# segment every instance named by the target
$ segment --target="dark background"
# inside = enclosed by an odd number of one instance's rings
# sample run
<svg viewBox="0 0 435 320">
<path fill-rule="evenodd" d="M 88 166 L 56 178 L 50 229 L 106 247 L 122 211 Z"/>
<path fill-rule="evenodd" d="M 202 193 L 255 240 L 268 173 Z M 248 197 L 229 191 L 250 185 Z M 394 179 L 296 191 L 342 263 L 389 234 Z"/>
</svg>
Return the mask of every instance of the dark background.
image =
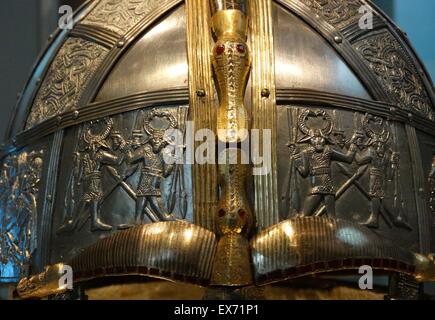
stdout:
<svg viewBox="0 0 435 320">
<path fill-rule="evenodd" d="M 56 29 L 59 17 L 58 10 L 61 5 L 67 4 L 76 8 L 85 0 L 1 0 L 0 7 L 0 132 L 0 143 L 4 140 L 8 122 L 17 99 L 17 94 L 22 90 L 31 69 L 39 53 L 44 47 L 50 34 Z M 435 0 L 377 0 L 376 2 L 408 33 L 411 40 L 431 73 L 435 77 Z"/>
</svg>

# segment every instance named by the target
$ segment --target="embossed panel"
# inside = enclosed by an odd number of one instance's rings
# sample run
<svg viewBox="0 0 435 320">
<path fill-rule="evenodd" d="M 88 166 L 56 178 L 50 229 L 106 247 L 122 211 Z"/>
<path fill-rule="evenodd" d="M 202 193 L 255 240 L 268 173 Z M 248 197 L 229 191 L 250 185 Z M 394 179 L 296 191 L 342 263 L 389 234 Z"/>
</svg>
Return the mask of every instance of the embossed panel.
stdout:
<svg viewBox="0 0 435 320">
<path fill-rule="evenodd" d="M 44 80 L 40 90 L 37 95 L 27 120 L 26 130 L 50 118 L 76 107 L 88 83 L 99 66 L 107 54 L 108 50 L 97 44 L 78 38 L 70 38 L 65 42 L 52 63 Z"/>
<path fill-rule="evenodd" d="M 192 221 L 191 171 L 188 166 L 173 164 L 165 160 L 178 160 L 185 154 L 180 145 L 174 148 L 167 148 L 173 143 L 165 135 L 166 130 L 176 130 L 185 131 L 185 120 L 187 116 L 187 107 L 159 107 L 134 111 L 89 122 L 66 132 L 59 184 L 53 228 L 53 236 L 55 247 L 52 256 L 53 262 L 62 257 L 70 258 L 79 252 L 80 248 L 87 246 L 117 230 L 127 229 L 137 224 L 186 219 Z"/>
<path fill-rule="evenodd" d="M 434 113 L 431 107 L 431 103 L 425 88 L 411 59 L 393 35 L 386 31 L 374 33 L 360 39 L 353 44 L 354 48 L 362 55 L 366 64 L 372 72 L 374 72 L 379 82 L 387 92 L 391 94 L 395 101 L 401 108 L 419 113 L 424 116 L 434 120 Z"/>
<path fill-rule="evenodd" d="M 384 237 L 398 241 L 401 245 L 417 252 L 419 251 L 419 225 L 414 192 L 410 184 L 413 180 L 409 147 L 404 127 L 373 115 L 314 107 L 296 106 L 279 107 L 278 118 L 279 182 L 281 199 L 280 212 L 282 220 L 299 216 L 324 216 L 356 222 L 379 233 Z"/>
<path fill-rule="evenodd" d="M 45 150 L 36 148 L 8 155 L 4 160 L 1 166 L 0 179 L 0 282 L 12 282 L 16 281 L 21 277 L 27 275 L 29 265 L 37 247 L 38 206 L 40 205 L 39 194 L 45 158 Z"/>
<path fill-rule="evenodd" d="M 359 13 L 360 7 L 365 4 L 359 0 L 331 0 L 327 1 L 323 0 L 299 0 L 311 9 L 315 13 L 320 16 L 333 26 L 339 29 L 358 21 L 361 17 L 363 15 Z"/>
<path fill-rule="evenodd" d="M 170 1 L 166 0 L 101 0 L 94 10 L 87 16 L 82 24 L 93 25 L 104 28 L 105 28 L 121 35 L 125 34 L 129 30 L 148 14 L 158 7 L 163 5 L 163 3 Z"/>
</svg>

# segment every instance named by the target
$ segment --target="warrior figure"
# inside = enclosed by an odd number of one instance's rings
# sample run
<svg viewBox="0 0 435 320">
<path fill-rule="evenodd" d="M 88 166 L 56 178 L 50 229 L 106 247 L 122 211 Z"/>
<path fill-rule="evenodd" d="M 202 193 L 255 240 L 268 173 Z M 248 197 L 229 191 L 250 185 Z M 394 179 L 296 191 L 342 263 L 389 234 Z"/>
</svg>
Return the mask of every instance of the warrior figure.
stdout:
<svg viewBox="0 0 435 320">
<path fill-rule="evenodd" d="M 120 156 L 110 151 L 110 149 L 105 140 L 108 138 L 113 126 L 113 120 L 106 118 L 105 119 L 91 122 L 85 127 L 83 138 L 85 145 L 82 151 L 75 155 L 75 175 L 79 185 L 83 184 L 83 193 L 79 201 L 78 213 L 83 213 L 88 206 L 91 213 L 91 231 L 108 231 L 112 230 L 112 226 L 105 224 L 100 220 L 99 213 L 101 202 L 103 198 L 102 175 L 102 168 L 106 165 L 120 165 L 124 159 Z M 69 231 L 73 230 L 77 227 L 81 228 L 88 216 L 81 215 L 76 221 L 71 217 L 67 217 L 65 222 L 58 232 Z M 104 127 L 100 128 L 103 123 Z M 94 132 L 99 130 L 101 132 Z"/>
<path fill-rule="evenodd" d="M 369 194 L 371 201 L 370 210 L 371 214 L 368 220 L 364 223 L 367 227 L 374 228 L 379 228 L 379 217 L 383 212 L 383 201 L 385 197 L 385 183 L 387 178 L 391 179 L 393 174 L 393 170 L 397 165 L 399 160 L 398 155 L 387 148 L 387 144 L 390 138 L 390 132 L 385 127 L 377 132 L 368 125 L 372 122 L 382 127 L 384 121 L 383 119 L 367 114 L 363 120 L 364 130 L 369 139 L 367 143 L 367 148 L 362 152 L 357 154 L 355 158 L 356 162 L 360 165 L 369 165 Z"/>
<path fill-rule="evenodd" d="M 308 177 L 311 185 L 308 197 L 306 197 L 302 212 L 302 216 L 312 216 L 323 200 L 329 216 L 335 217 L 335 190 L 331 171 L 332 161 L 338 161 L 352 164 L 357 148 L 352 142 L 347 153 L 343 153 L 335 149 L 331 146 L 333 143 L 330 138 L 331 133 L 333 129 L 333 124 L 329 115 L 324 111 L 314 111 L 306 110 L 299 118 L 299 124 L 300 130 L 306 135 L 298 143 L 304 143 L 309 142 L 310 146 L 295 156 L 295 164 L 298 171 L 304 178 Z M 310 129 L 306 123 L 309 117 L 322 117 L 327 124 L 326 128 L 320 129 Z"/>
<path fill-rule="evenodd" d="M 133 134 L 133 141 L 132 145 L 133 151 L 129 152 L 126 160 L 129 165 L 140 163 L 142 164 L 140 182 L 136 194 L 137 198 L 136 203 L 136 220 L 138 224 L 142 224 L 145 213 L 152 222 L 175 220 L 174 215 L 164 212 L 161 197 L 161 184 L 163 180 L 170 176 L 174 169 L 174 165 L 165 162 L 165 154 L 170 157 L 171 155 L 166 154 L 166 148 L 169 143 L 165 138 L 165 134 L 166 130 L 177 128 L 177 121 L 169 112 L 161 111 L 154 109 L 144 117 L 144 130 L 148 137 L 144 143 L 143 140 L 144 135 L 142 131 L 135 130 Z M 170 124 L 164 129 L 154 127 L 153 120 L 167 121 Z"/>
</svg>

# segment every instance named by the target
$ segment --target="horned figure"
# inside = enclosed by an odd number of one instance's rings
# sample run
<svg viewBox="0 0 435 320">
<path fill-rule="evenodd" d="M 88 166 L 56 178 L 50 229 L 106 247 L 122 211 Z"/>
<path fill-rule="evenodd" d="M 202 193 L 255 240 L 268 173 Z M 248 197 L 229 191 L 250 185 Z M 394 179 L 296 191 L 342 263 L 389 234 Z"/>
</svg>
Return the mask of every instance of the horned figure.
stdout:
<svg viewBox="0 0 435 320">
<path fill-rule="evenodd" d="M 106 139 L 109 137 L 113 127 L 113 120 L 109 118 L 105 118 L 101 120 L 92 121 L 85 125 L 82 138 L 84 145 L 79 152 L 74 155 L 75 169 L 73 174 L 78 186 L 82 186 L 83 191 L 79 199 L 79 203 L 77 212 L 82 215 L 76 219 L 70 214 L 66 217 L 63 225 L 57 232 L 73 231 L 76 227 L 81 228 L 89 216 L 83 214 L 88 206 L 89 207 L 91 220 L 91 231 L 110 231 L 113 227 L 102 222 L 100 218 L 100 206 L 103 198 L 102 171 L 103 166 L 108 165 L 120 165 L 124 159 L 122 156 L 111 151 Z"/>
<path fill-rule="evenodd" d="M 144 132 L 135 130 L 133 134 L 133 141 L 132 145 L 133 151 L 129 152 L 127 159 L 127 163 L 131 165 L 140 163 L 142 164 L 141 175 L 138 188 L 136 194 L 137 198 L 136 203 L 136 220 L 138 224 L 143 223 L 145 213 L 152 222 L 175 220 L 174 216 L 166 212 L 162 203 L 161 194 L 161 184 L 163 180 L 170 176 L 174 169 L 174 165 L 166 162 L 165 159 L 169 159 L 171 156 L 165 148 L 170 144 L 166 137 L 167 130 L 177 129 L 177 122 L 174 116 L 170 112 L 154 109 L 145 115 L 143 128 L 147 136 L 147 140 L 143 142 Z"/>
<path fill-rule="evenodd" d="M 405 222 L 400 221 L 390 215 L 384 208 L 383 202 L 386 195 L 385 189 L 386 181 L 393 179 L 394 169 L 397 168 L 400 160 L 398 153 L 394 152 L 387 146 L 390 139 L 390 133 L 384 119 L 368 114 L 366 114 L 362 121 L 363 125 L 363 129 L 368 138 L 367 147 L 365 150 L 357 154 L 355 158 L 359 165 L 369 165 L 369 196 L 371 200 L 370 211 L 370 218 L 364 223 L 367 227 L 374 228 L 379 228 L 379 216 L 382 215 L 389 224 L 389 217 L 395 225 L 405 227 Z"/>
<path fill-rule="evenodd" d="M 299 129 L 303 132 L 305 136 L 298 143 L 310 143 L 310 146 L 295 156 L 295 163 L 297 171 L 304 177 L 308 177 L 311 185 L 309 193 L 305 200 L 302 212 L 302 216 L 312 216 L 323 200 L 329 216 L 335 217 L 335 190 L 331 171 L 332 161 L 338 161 L 352 164 L 357 148 L 352 142 L 347 153 L 340 152 L 332 147 L 333 143 L 330 137 L 333 130 L 333 122 L 330 116 L 326 111 L 318 110 L 314 111 L 310 110 L 305 110 L 298 118 Z M 323 128 L 310 128 L 307 123 L 310 118 L 320 118 L 322 123 L 325 124 Z"/>
</svg>

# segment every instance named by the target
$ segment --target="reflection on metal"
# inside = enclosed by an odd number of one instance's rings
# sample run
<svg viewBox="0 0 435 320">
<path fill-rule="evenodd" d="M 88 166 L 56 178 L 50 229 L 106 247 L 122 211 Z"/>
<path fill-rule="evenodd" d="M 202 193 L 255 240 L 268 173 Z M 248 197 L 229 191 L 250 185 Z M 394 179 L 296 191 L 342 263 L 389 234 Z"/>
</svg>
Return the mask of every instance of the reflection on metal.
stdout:
<svg viewBox="0 0 435 320">
<path fill-rule="evenodd" d="M 263 231 L 256 235 L 251 242 L 253 263 L 255 268 L 255 277 L 258 284 L 265 284 L 308 275 L 312 274 L 349 269 L 357 269 L 363 265 L 369 265 L 376 269 L 402 272 L 409 274 L 414 274 L 416 266 L 415 257 L 413 253 L 399 247 L 366 228 L 354 223 L 336 219 L 308 217 L 284 221 L 277 225 Z"/>
<path fill-rule="evenodd" d="M 268 227 L 273 225 L 279 221 L 277 176 L 276 165 L 277 161 L 276 150 L 276 139 L 277 135 L 276 130 L 276 101 L 275 78 L 275 61 L 273 28 L 272 11 L 272 0 L 249 0 L 248 3 L 250 22 L 250 35 L 252 54 L 253 58 L 251 80 L 252 120 L 252 129 L 260 129 L 260 143 L 258 147 L 259 153 L 263 148 L 263 133 L 269 132 L 271 137 L 271 154 L 260 154 L 260 156 L 267 157 L 271 164 L 271 170 L 268 174 L 260 175 L 255 177 L 255 214 L 260 229 Z"/>
<path fill-rule="evenodd" d="M 101 46 L 83 39 L 71 38 L 66 41 L 60 50 L 49 69 L 41 89 L 38 94 L 29 115 L 27 122 L 26 130 L 48 119 L 56 116 L 66 111 L 76 108 L 82 94 L 93 75 L 109 51 Z"/>
<path fill-rule="evenodd" d="M 352 196 L 361 193 L 369 211 L 370 217 L 363 224 L 371 228 L 380 229 L 379 220 L 381 216 L 390 228 L 395 227 L 412 232 L 413 228 L 408 223 L 406 206 L 403 200 L 400 161 L 400 153 L 392 150 L 392 145 L 397 147 L 398 135 L 397 129 L 392 140 L 389 123 L 382 118 L 368 114 L 362 115 L 358 113 L 353 114 L 353 127 L 347 124 L 348 132 L 342 129 L 343 121 L 341 112 L 335 111 L 331 114 L 325 110 L 310 108 L 303 109 L 291 106 L 287 108 L 289 133 L 290 160 L 284 187 L 281 207 L 288 213 L 282 217 L 292 216 L 321 216 L 327 213 L 329 217 L 336 217 L 336 206 L 343 204 L 347 200 L 351 189 L 356 188 Z M 299 175 L 306 179 L 309 186 L 307 192 L 301 196 L 302 189 Z M 385 199 L 393 198 L 393 205 Z M 368 190 L 364 182 L 367 178 Z M 340 176 L 345 177 L 344 182 Z"/>
<path fill-rule="evenodd" d="M 340 1 L 334 0 L 330 1 L 314 0 L 300 0 L 303 4 L 307 6 L 316 14 L 321 16 L 330 24 L 339 29 L 356 22 L 360 19 L 362 15 L 359 11 L 364 4 L 361 0 L 354 0 Z"/>
<path fill-rule="evenodd" d="M 217 40 L 213 50 L 213 64 L 216 77 L 220 103 L 218 111 L 217 127 L 219 140 L 224 142 L 233 143 L 241 142 L 246 138 L 246 134 L 248 127 L 248 113 L 244 103 L 245 92 L 251 63 L 251 58 L 250 51 L 246 43 L 248 28 L 248 20 L 246 14 L 237 9 L 227 9 L 213 11 L 212 22 L 212 27 Z M 210 1 L 218 8 L 222 6 L 220 0 Z M 238 1 L 242 5 L 246 1 Z"/>
<path fill-rule="evenodd" d="M 21 277 L 26 276 L 34 253 L 37 248 L 37 232 L 39 196 L 40 181 L 41 181 L 44 162 L 44 150 L 39 150 L 30 152 L 25 151 L 20 153 L 11 155 L 4 159 L 0 174 L 0 279 L 7 281 L 15 281 Z"/>
<path fill-rule="evenodd" d="M 416 254 L 416 266 L 415 277 L 417 281 L 422 282 L 435 282 L 435 264 L 434 255 L 432 254 L 428 256 L 424 256 L 419 254 Z"/>
<path fill-rule="evenodd" d="M 430 195 L 429 203 L 432 214 L 433 220 L 434 221 L 433 223 L 435 224 L 435 155 L 434 155 L 432 160 L 432 164 L 431 169 L 429 175 L 429 177 Z"/>
<path fill-rule="evenodd" d="M 247 197 L 246 181 L 249 169 L 241 149 L 237 147 L 230 147 L 247 139 L 248 125 L 248 114 L 244 102 L 245 89 L 248 81 L 251 59 L 250 52 L 246 43 L 248 27 L 248 18 L 245 11 L 247 1 L 243 0 L 230 1 L 212 0 L 210 2 L 213 9 L 212 24 L 214 33 L 217 39 L 213 52 L 212 59 L 217 82 L 217 89 L 219 93 L 220 106 L 218 110 L 218 123 L 217 127 L 219 143 L 226 143 L 226 148 L 219 156 L 219 180 L 221 191 L 217 214 L 215 218 L 216 229 L 219 237 L 218 245 L 212 271 L 211 285 L 218 286 L 246 286 L 252 284 L 252 278 L 248 238 L 253 226 L 253 217 Z"/>
<path fill-rule="evenodd" d="M 188 200 L 185 188 L 185 180 L 184 165 L 168 164 L 170 160 L 176 161 L 175 156 L 180 153 L 179 146 L 172 148 L 166 135 L 167 131 L 179 129 L 184 132 L 187 108 L 183 107 L 176 108 L 172 107 L 134 111 L 129 117 L 108 117 L 86 123 L 82 126 L 72 155 L 73 165 L 69 179 L 64 208 L 63 224 L 56 230 L 59 235 L 73 233 L 81 230 L 89 218 L 91 232 L 112 230 L 112 226 L 101 220 L 101 210 L 105 204 L 121 197 L 117 192 L 127 195 L 121 201 L 135 201 L 136 207 L 134 219 L 123 218 L 124 222 L 116 227 L 123 229 L 148 221 L 155 222 L 187 218 Z M 110 217 L 111 211 L 106 211 L 104 215 Z"/>
<path fill-rule="evenodd" d="M 69 263 L 74 271 L 74 282 L 80 282 L 92 279 L 110 276 L 138 275 L 199 284 L 207 284 L 210 278 L 213 258 L 216 247 L 215 234 L 199 226 L 181 222 L 163 222 L 139 226 L 128 230 L 119 232 L 87 248 Z"/>
<path fill-rule="evenodd" d="M 124 35 L 128 31 L 144 18 L 148 14 L 158 7 L 163 5 L 162 2 L 167 2 L 167 0 L 144 0 L 140 1 L 134 0 L 101 0 L 97 6 L 86 18 L 82 23 L 86 25 L 90 25 L 108 29 L 120 35 Z"/>
<path fill-rule="evenodd" d="M 248 237 L 251 233 L 254 225 L 253 216 L 246 195 L 246 181 L 249 170 L 249 165 L 242 164 L 242 153 L 240 149 L 233 149 L 229 148 L 226 151 L 224 164 L 219 165 L 219 176 L 221 191 L 221 197 L 216 218 L 216 225 L 219 238 L 218 246 L 214 262 L 211 284 L 218 286 L 246 286 L 252 284 L 252 279 Z"/>
<path fill-rule="evenodd" d="M 216 103 L 213 79 L 212 65 L 210 57 L 212 50 L 212 40 L 211 33 L 206 31 L 211 30 L 209 1 L 201 0 L 186 0 L 187 28 L 188 46 L 189 68 L 190 112 L 190 119 L 195 122 L 195 130 L 208 129 L 215 132 L 216 128 Z M 216 165 L 210 164 L 204 165 L 193 165 L 193 172 L 194 206 L 194 219 L 195 223 L 210 230 L 214 230 L 214 218 L 217 206 L 217 169 Z M 196 146 L 201 145 L 197 141 Z"/>
<path fill-rule="evenodd" d="M 66 286 L 64 287 L 59 285 L 61 278 L 64 274 L 64 269 L 65 265 L 62 263 L 60 263 L 55 265 L 46 267 L 44 272 L 40 274 L 27 278 L 21 279 L 17 286 L 17 292 L 21 299 L 25 299 L 46 298 L 46 297 L 65 293 L 67 290 Z"/>
<path fill-rule="evenodd" d="M 378 80 L 385 90 L 391 94 L 395 101 L 401 108 L 418 113 L 432 120 L 435 120 L 435 114 L 428 95 L 417 74 L 415 67 L 397 40 L 388 32 L 384 31 L 363 38 L 354 43 L 354 47 L 363 57 L 370 70 L 375 74 Z"/>
<path fill-rule="evenodd" d="M 181 5 L 168 14 L 167 18 L 159 20 L 145 33 L 141 33 L 139 37 L 132 46 L 120 59 L 114 66 L 98 93 L 96 100 L 100 102 L 107 101 L 136 94 L 140 92 L 148 92 L 160 90 L 168 91 L 177 88 L 188 88 L 188 70 L 189 68 L 186 49 L 187 43 L 187 38 L 186 29 L 187 25 L 185 13 L 186 9 L 184 5 Z"/>
<path fill-rule="evenodd" d="M 430 210 L 434 211 L 434 169 L 430 170 L 435 126 L 433 107 L 434 95 L 427 76 L 404 36 L 374 8 L 374 31 L 358 28 L 358 6 L 367 1 L 305 0 L 163 0 L 95 0 L 88 13 L 72 32 L 61 36 L 40 66 L 25 92 L 11 131 L 15 135 L 1 148 L 0 211 L 1 282 L 16 281 L 21 274 L 43 271 L 43 264 L 62 262 L 73 265 L 78 286 L 91 285 L 94 278 L 129 275 L 140 275 L 207 285 L 220 296 L 236 297 L 250 286 L 332 271 L 355 270 L 363 264 L 400 274 L 399 283 L 407 283 L 416 292 L 415 278 L 420 281 L 434 280 Z M 265 175 L 252 177 L 249 165 L 226 163 L 219 168 L 215 165 L 172 165 L 163 161 L 165 155 L 173 159 L 185 153 L 184 146 L 176 145 L 162 133 L 167 129 L 179 129 L 187 138 L 186 118 L 194 120 L 196 129 L 231 129 L 219 137 L 224 142 L 242 142 L 244 137 L 237 129 L 252 129 L 271 130 L 271 142 L 261 141 L 259 151 L 270 144 L 270 155 L 271 171 Z M 41 275 L 23 280 L 19 288 L 23 297 L 47 295 L 58 274 L 56 265 Z M 50 134 L 51 151 L 40 146 Z M 25 124 L 28 103 L 34 99 L 32 112 Z M 245 86 L 250 85 L 250 94 L 245 97 Z M 47 57 L 56 56 L 50 65 Z M 51 65 L 46 75 L 41 71 Z M 216 37 L 214 47 L 212 26 Z"/>
</svg>

